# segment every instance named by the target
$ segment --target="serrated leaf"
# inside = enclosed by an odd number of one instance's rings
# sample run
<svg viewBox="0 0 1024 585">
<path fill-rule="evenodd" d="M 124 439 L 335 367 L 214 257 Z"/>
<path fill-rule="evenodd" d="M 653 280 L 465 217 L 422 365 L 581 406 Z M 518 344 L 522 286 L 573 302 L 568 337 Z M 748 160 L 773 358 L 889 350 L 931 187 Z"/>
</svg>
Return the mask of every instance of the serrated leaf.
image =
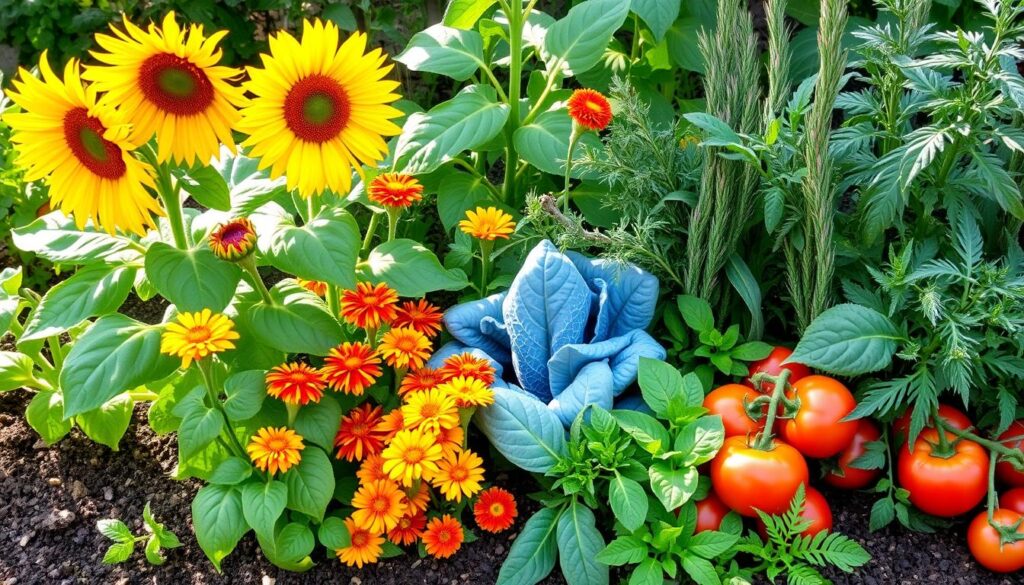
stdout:
<svg viewBox="0 0 1024 585">
<path fill-rule="evenodd" d="M 646 557 L 648 553 L 648 547 L 640 538 L 630 535 L 622 535 L 617 538 L 607 545 L 596 557 L 598 561 L 610 566 L 618 566 L 638 563 Z"/>
<path fill-rule="evenodd" d="M 102 519 L 97 522 L 97 528 L 102 535 L 109 539 L 119 543 L 126 543 L 134 541 L 134 536 L 129 527 L 124 522 L 119 519 Z"/>
<path fill-rule="evenodd" d="M 115 564 L 123 562 L 129 558 L 130 558 L 134 550 L 134 542 L 116 543 L 110 546 L 101 561 L 106 564 Z"/>
</svg>

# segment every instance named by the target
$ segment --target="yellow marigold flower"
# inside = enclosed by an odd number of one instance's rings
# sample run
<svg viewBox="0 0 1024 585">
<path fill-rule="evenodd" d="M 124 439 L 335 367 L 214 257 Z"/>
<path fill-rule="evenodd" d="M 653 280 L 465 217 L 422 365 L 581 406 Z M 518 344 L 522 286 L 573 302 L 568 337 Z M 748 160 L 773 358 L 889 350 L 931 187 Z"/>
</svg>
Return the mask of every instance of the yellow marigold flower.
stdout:
<svg viewBox="0 0 1024 585">
<path fill-rule="evenodd" d="M 88 67 L 83 77 L 95 83 L 98 90 L 106 93 L 105 98 L 128 115 L 143 143 L 156 133 L 159 161 L 173 160 L 188 165 L 208 162 L 219 155 L 221 142 L 235 152 L 231 130 L 239 118 L 237 107 L 245 101 L 243 91 L 229 82 L 240 74 L 240 70 L 218 65 L 223 52 L 216 46 L 228 32 L 223 30 L 205 38 L 202 25 L 191 25 L 187 29 L 179 26 L 172 11 L 166 15 L 160 27 L 152 22 L 146 32 L 124 18 L 124 30 L 111 27 L 114 36 L 98 34 L 95 41 L 108 52 L 95 51 L 91 54 L 104 65 Z"/>
<path fill-rule="evenodd" d="M 403 416 L 400 408 L 395 408 L 383 416 L 376 426 L 375 431 L 381 433 L 385 442 L 391 441 L 397 433 L 405 428 Z"/>
<path fill-rule="evenodd" d="M 383 458 L 378 454 L 371 454 L 365 458 L 356 474 L 357 477 L 361 483 L 366 484 L 379 480 L 385 479 L 389 479 L 388 474 L 383 471 Z"/>
<path fill-rule="evenodd" d="M 473 237 L 483 240 L 492 241 L 496 239 L 508 239 L 510 234 L 514 231 L 515 225 L 512 216 L 495 207 L 482 208 L 477 206 L 476 210 L 467 210 L 465 219 L 459 222 L 460 230 Z"/>
<path fill-rule="evenodd" d="M 369 200 L 389 208 L 405 208 L 422 199 L 423 187 L 415 177 L 401 173 L 381 173 L 371 181 L 367 189 L 367 196 Z"/>
<path fill-rule="evenodd" d="M 208 309 L 204 309 L 200 312 L 191 313 L 185 312 L 177 314 L 176 322 L 167 323 L 161 338 L 160 352 L 182 358 L 182 368 L 188 368 L 194 360 L 198 360 L 212 354 L 236 348 L 232 341 L 239 338 L 239 334 L 233 330 L 234 324 L 229 318 L 221 314 L 216 314 Z"/>
<path fill-rule="evenodd" d="M 279 471 L 283 473 L 299 463 L 301 459 L 300 451 L 304 449 L 303 438 L 292 430 L 285 427 L 276 428 L 272 427 L 266 427 L 258 430 L 247 446 L 246 450 L 256 467 L 261 470 L 273 475 Z"/>
<path fill-rule="evenodd" d="M 214 254 L 223 260 L 236 261 L 247 257 L 255 250 L 256 242 L 256 234 L 252 222 L 246 218 L 237 218 L 219 225 L 211 232 L 208 239 L 209 245 Z"/>
<path fill-rule="evenodd" d="M 355 566 L 360 569 L 365 565 L 376 563 L 379 559 L 383 551 L 382 547 L 384 540 L 382 534 L 372 532 L 356 524 L 351 517 L 343 521 L 350 536 L 350 544 L 346 547 L 339 548 L 335 552 L 339 559 L 348 566 Z"/>
<path fill-rule="evenodd" d="M 455 400 L 458 407 L 466 408 L 491 405 L 494 401 L 494 393 L 484 382 L 477 378 L 462 377 L 460 376 L 440 385 L 438 389 Z"/>
<path fill-rule="evenodd" d="M 393 66 L 384 64 L 386 57 L 379 48 L 366 53 L 367 36 L 362 33 L 354 33 L 343 43 L 339 43 L 339 29 L 334 23 L 304 21 L 301 43 L 285 31 L 274 34 L 269 38 L 270 54 L 263 56 L 263 68 L 248 68 L 250 80 L 244 86 L 254 96 L 243 110 L 238 129 L 250 136 L 242 145 L 252 147 L 251 156 L 260 158 L 260 169 L 270 167 L 272 179 L 287 174 L 287 189 L 297 189 L 304 198 L 328 190 L 342 194 L 350 192 L 352 169 L 361 172 L 361 165 L 375 166 L 389 152 L 383 137 L 398 135 L 401 129 L 391 121 L 401 116 L 401 111 L 388 105 L 398 99 L 399 82 L 384 79 Z"/>
<path fill-rule="evenodd" d="M 442 456 L 442 447 L 435 442 L 434 436 L 419 429 L 399 431 L 382 453 L 384 471 L 392 479 L 407 487 L 411 486 L 414 480 L 422 478 L 429 479 L 438 469 L 437 464 Z"/>
<path fill-rule="evenodd" d="M 431 343 L 427 337 L 414 329 L 401 327 L 391 329 L 382 336 L 378 349 L 387 364 L 394 367 L 418 369 L 423 366 L 426 361 L 430 357 Z"/>
<path fill-rule="evenodd" d="M 390 480 L 381 480 L 368 484 L 363 484 L 355 493 L 352 500 L 352 505 L 355 509 L 352 514 L 352 520 L 360 527 L 376 533 L 383 533 L 393 529 L 406 512 L 405 494 L 396 483 Z"/>
<path fill-rule="evenodd" d="M 83 229 L 89 219 L 111 235 L 117 230 L 143 235 L 154 225 L 153 215 L 164 215 L 161 206 L 146 188 L 155 189 L 152 168 L 134 157 L 131 152 L 137 146 L 130 138 L 130 127 L 121 112 L 97 103 L 97 90 L 82 84 L 79 61 L 73 58 L 65 65 L 63 82 L 51 69 L 44 49 L 39 62 L 41 80 L 22 68 L 8 95 L 24 111 L 5 114 L 3 119 L 13 130 L 11 140 L 18 152 L 15 163 L 26 170 L 25 182 L 49 179 L 50 207 L 73 217 L 78 228 Z"/>
<path fill-rule="evenodd" d="M 459 425 L 459 413 L 455 401 L 452 397 L 437 389 L 432 389 L 409 395 L 406 403 L 401 407 L 402 415 L 406 428 L 418 428 L 424 431 L 437 435 L 440 428 L 447 428 Z"/>
<path fill-rule="evenodd" d="M 278 398 L 286 403 L 304 405 L 310 402 L 319 402 L 327 385 L 321 373 L 307 364 L 295 362 L 291 362 L 275 366 L 266 375 L 267 394 L 272 397 Z"/>
<path fill-rule="evenodd" d="M 444 459 L 438 465 L 438 472 L 432 476 L 431 483 L 443 493 L 447 500 L 461 502 L 462 496 L 471 497 L 481 490 L 481 483 L 483 479 L 483 459 L 471 451 L 465 450 L 458 454 Z"/>
</svg>

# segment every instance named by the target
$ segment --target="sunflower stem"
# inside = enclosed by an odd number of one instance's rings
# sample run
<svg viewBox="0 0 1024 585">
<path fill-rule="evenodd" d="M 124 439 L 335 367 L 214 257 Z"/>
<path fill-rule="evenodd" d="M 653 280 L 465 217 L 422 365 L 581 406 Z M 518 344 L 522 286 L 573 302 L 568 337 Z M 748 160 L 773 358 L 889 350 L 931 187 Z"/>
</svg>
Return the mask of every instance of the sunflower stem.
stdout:
<svg viewBox="0 0 1024 585">
<path fill-rule="evenodd" d="M 506 127 L 506 148 L 505 173 L 503 189 L 503 198 L 505 203 L 518 204 L 518 195 L 516 187 L 516 168 L 518 164 L 518 153 L 513 139 L 514 135 L 520 124 L 520 104 L 522 73 L 522 38 L 524 14 L 522 8 L 522 0 L 514 0 L 510 4 L 510 10 L 506 13 L 509 23 L 510 64 L 508 101 L 509 105 L 509 118 Z"/>
<path fill-rule="evenodd" d="M 58 372 L 62 369 L 64 358 L 63 347 L 62 349 L 58 335 L 54 335 L 47 339 L 47 344 L 50 351 L 53 362 L 54 369 Z"/>
<path fill-rule="evenodd" d="M 168 165 L 158 165 L 158 190 L 162 198 L 176 248 L 185 250 L 189 248 L 189 242 L 184 225 L 182 205 L 178 190 L 172 183 L 170 171 Z"/>
<path fill-rule="evenodd" d="M 327 292 L 326 297 L 328 308 L 334 318 L 338 318 L 340 311 L 340 297 L 338 288 L 332 284 L 327 283 Z"/>
<path fill-rule="evenodd" d="M 480 293 L 482 299 L 487 296 L 488 274 L 490 270 L 490 255 L 493 249 L 494 243 L 493 241 L 481 239 L 480 241 L 481 257 L 482 264 L 481 271 L 481 282 Z"/>
</svg>

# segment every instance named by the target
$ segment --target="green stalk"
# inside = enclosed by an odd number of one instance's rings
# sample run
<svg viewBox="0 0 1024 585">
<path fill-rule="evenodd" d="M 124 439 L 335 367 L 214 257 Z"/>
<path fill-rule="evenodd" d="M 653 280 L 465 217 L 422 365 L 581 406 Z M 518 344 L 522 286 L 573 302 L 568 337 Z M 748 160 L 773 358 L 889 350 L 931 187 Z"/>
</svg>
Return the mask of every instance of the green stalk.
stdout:
<svg viewBox="0 0 1024 585">
<path fill-rule="evenodd" d="M 369 251 L 374 236 L 378 227 L 380 220 L 380 213 L 373 213 L 366 231 L 360 252 L 361 256 L 366 255 Z"/>
<path fill-rule="evenodd" d="M 201 374 L 212 408 L 219 410 L 224 419 L 225 423 L 221 431 L 221 439 L 225 444 L 229 451 L 233 451 L 235 455 L 247 461 L 250 460 L 247 452 L 237 439 L 230 427 L 230 420 L 219 398 L 219 392 L 214 389 L 211 372 L 209 370 L 209 364 L 202 360 L 195 362 Z M 226 434 L 227 439 L 223 438 Z"/>
<path fill-rule="evenodd" d="M 512 5 L 507 2 L 502 2 L 503 6 L 508 6 L 507 14 L 509 23 L 510 68 L 509 88 L 508 97 L 510 110 L 508 122 L 505 129 L 506 145 L 505 173 L 503 187 L 503 200 L 507 203 L 518 204 L 518 195 L 516 186 L 515 173 L 519 158 L 513 139 L 514 135 L 520 124 L 520 105 L 522 74 L 522 34 L 524 15 L 522 8 L 522 0 L 513 0 Z"/>
<path fill-rule="evenodd" d="M 387 241 L 390 242 L 394 240 L 396 236 L 398 221 L 402 211 L 400 208 L 388 207 L 386 211 L 388 218 L 388 236 Z"/>
<path fill-rule="evenodd" d="M 163 201 L 169 224 L 171 228 L 175 246 L 181 249 L 187 249 L 191 246 L 184 226 L 183 213 L 180 196 L 177 187 L 172 184 L 169 167 L 160 164 L 157 168 L 157 183 L 160 196 Z"/>
<path fill-rule="evenodd" d="M 480 239 L 480 244 L 482 265 L 481 270 L 481 283 L 480 292 L 481 298 L 487 297 L 487 287 L 490 268 L 490 256 L 493 249 L 494 241 Z"/>
<path fill-rule="evenodd" d="M 572 127 L 565 166 L 565 175 L 563 195 L 563 213 L 569 213 L 569 192 L 572 164 L 574 151 L 582 133 L 581 129 L 574 120 Z"/>
<path fill-rule="evenodd" d="M 263 301 L 268 305 L 275 305 L 274 301 L 269 291 L 263 281 L 257 269 L 254 258 L 251 254 L 236 262 L 243 269 L 252 285 L 260 294 Z"/>
<path fill-rule="evenodd" d="M 764 429 L 754 447 L 760 450 L 766 451 L 771 450 L 773 442 L 773 429 L 777 414 L 778 403 L 782 398 L 788 385 L 788 380 L 790 376 L 790 369 L 783 369 L 778 376 L 774 378 L 775 385 L 770 400 L 766 417 Z"/>
<path fill-rule="evenodd" d="M 63 348 L 62 347 L 58 336 L 54 335 L 47 339 L 47 345 L 50 351 L 53 360 L 54 368 L 59 372 L 62 368 L 64 360 Z"/>
</svg>

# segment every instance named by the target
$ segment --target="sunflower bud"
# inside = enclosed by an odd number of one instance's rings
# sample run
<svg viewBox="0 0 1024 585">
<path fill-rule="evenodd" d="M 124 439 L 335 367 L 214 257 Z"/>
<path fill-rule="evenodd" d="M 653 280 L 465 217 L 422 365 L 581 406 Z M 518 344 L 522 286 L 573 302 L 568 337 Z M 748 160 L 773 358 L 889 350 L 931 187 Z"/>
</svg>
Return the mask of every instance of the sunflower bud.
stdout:
<svg viewBox="0 0 1024 585">
<path fill-rule="evenodd" d="M 246 218 L 236 218 L 217 226 L 209 237 L 209 244 L 211 249 L 219 258 L 230 261 L 239 261 L 249 256 L 255 248 L 256 240 L 256 235 L 253 224 Z"/>
</svg>

